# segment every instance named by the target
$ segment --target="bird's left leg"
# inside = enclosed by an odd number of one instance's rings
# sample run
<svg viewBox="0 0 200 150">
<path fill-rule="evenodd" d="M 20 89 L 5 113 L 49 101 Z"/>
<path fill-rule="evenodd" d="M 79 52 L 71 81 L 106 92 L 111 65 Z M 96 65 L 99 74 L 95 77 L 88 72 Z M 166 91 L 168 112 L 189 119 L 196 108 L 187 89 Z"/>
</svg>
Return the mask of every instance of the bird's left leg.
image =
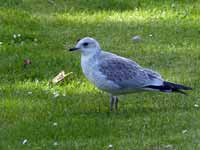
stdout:
<svg viewBox="0 0 200 150">
<path fill-rule="evenodd" d="M 119 109 L 118 108 L 118 100 L 119 100 L 117 96 L 114 96 L 115 101 L 114 102 L 115 106 L 115 110 Z"/>
<path fill-rule="evenodd" d="M 111 93 L 110 98 L 110 111 L 114 110 L 113 109 L 113 105 L 115 104 L 115 95 L 114 97 Z"/>
</svg>

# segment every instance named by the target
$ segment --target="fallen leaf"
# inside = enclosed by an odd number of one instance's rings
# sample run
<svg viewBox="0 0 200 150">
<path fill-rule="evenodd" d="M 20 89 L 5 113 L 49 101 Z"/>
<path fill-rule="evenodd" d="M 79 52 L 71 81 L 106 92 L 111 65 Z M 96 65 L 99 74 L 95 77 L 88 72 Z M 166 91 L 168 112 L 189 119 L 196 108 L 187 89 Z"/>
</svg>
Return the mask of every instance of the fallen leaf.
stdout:
<svg viewBox="0 0 200 150">
<path fill-rule="evenodd" d="M 58 75 L 53 78 L 52 83 L 56 84 L 57 83 L 63 80 L 65 80 L 63 79 L 71 74 L 73 73 L 71 72 L 70 72 L 66 74 L 65 73 L 64 71 L 61 71 Z"/>
</svg>

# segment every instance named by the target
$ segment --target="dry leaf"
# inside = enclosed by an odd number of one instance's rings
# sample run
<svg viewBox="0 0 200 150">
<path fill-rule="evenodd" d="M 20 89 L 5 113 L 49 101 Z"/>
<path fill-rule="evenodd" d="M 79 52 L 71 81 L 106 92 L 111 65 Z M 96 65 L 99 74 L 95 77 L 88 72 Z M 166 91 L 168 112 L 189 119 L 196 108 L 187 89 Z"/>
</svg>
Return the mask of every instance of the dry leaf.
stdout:
<svg viewBox="0 0 200 150">
<path fill-rule="evenodd" d="M 65 77 L 70 75 L 71 73 L 72 75 L 72 72 L 65 74 L 64 70 L 63 72 L 62 70 L 57 76 L 53 78 L 52 83 L 56 84 L 57 83 L 63 80 L 64 80 Z"/>
</svg>

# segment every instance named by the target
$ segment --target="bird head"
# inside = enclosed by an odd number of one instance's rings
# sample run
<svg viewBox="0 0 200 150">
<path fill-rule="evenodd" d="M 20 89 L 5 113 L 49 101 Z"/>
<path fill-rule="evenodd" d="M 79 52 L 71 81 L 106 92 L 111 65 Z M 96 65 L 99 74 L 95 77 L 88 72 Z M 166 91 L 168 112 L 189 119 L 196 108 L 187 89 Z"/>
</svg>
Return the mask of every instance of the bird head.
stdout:
<svg viewBox="0 0 200 150">
<path fill-rule="evenodd" d="M 97 53 L 101 50 L 99 43 L 94 39 L 90 37 L 86 37 L 78 41 L 75 47 L 74 48 L 70 48 L 69 51 L 79 51 L 84 55 L 96 54 Z"/>
</svg>

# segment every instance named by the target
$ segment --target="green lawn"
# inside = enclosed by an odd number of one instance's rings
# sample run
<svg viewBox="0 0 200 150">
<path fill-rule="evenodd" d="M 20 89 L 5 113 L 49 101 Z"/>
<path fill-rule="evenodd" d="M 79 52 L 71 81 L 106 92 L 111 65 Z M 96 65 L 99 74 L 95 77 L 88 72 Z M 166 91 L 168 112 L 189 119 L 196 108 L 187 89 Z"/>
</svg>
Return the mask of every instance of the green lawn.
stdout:
<svg viewBox="0 0 200 150">
<path fill-rule="evenodd" d="M 200 47 L 200 0 L 171 0 L 167 1 L 155 0 L 104 0 L 0 0 L 0 149 L 5 150 L 41 149 L 76 150 L 108 150 L 111 143 L 113 150 L 200 150 Z M 133 94 L 120 97 L 119 112 L 109 112 L 109 96 L 105 93 L 99 91 L 85 79 L 80 66 L 80 54 L 67 52 L 67 48 L 75 46 L 76 40 L 86 36 L 90 36 L 96 38 L 104 49 L 132 59 L 145 67 L 151 68 L 161 73 L 166 80 L 187 85 L 195 88 L 186 96 L 178 94 L 146 93 Z M 55 85 L 49 84 L 50 80 L 62 70 L 74 73 L 65 82 Z M 134 35 L 142 36 L 142 42 L 136 43 L 131 40 Z M 25 59 L 30 59 L 32 64 L 24 68 L 23 63 Z"/>
</svg>

